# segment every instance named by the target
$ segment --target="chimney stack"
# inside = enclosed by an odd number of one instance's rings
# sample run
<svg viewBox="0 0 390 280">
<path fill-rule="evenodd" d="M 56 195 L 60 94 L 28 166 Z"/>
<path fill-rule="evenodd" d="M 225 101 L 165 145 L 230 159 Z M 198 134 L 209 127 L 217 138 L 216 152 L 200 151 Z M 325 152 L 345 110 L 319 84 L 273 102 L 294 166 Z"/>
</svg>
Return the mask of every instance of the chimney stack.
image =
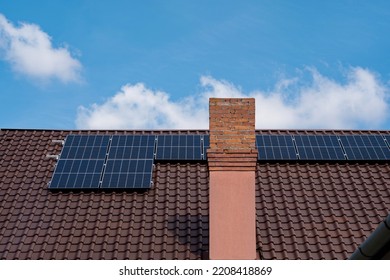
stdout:
<svg viewBox="0 0 390 280">
<path fill-rule="evenodd" d="M 256 259 L 256 219 L 255 196 L 255 175 L 257 159 L 257 151 L 255 141 L 255 98 L 211 98 L 209 102 L 210 118 L 210 147 L 207 152 L 210 175 L 210 259 Z"/>
</svg>

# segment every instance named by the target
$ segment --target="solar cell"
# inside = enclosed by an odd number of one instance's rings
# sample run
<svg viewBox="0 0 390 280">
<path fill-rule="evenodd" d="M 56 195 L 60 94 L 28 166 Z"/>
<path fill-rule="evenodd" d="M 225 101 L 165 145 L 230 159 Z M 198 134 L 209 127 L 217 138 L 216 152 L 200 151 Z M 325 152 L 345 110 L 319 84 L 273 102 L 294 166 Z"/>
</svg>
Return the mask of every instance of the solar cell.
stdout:
<svg viewBox="0 0 390 280">
<path fill-rule="evenodd" d="M 201 135 L 158 135 L 157 140 L 156 159 L 159 160 L 202 160 L 203 151 L 201 141 Z"/>
<path fill-rule="evenodd" d="M 384 139 L 381 135 L 342 135 L 339 136 L 342 143 L 348 159 L 351 160 L 383 160 L 390 159 L 390 151 Z"/>
<path fill-rule="evenodd" d="M 337 136 L 333 135 L 295 135 L 294 138 L 299 156 L 300 160 L 344 160 L 345 158 L 344 153 L 339 143 Z"/>
<path fill-rule="evenodd" d="M 292 138 L 290 135 L 266 135 L 260 134 L 262 135 L 256 135 L 256 143 L 258 150 L 258 160 L 294 160 L 298 159 Z"/>
</svg>

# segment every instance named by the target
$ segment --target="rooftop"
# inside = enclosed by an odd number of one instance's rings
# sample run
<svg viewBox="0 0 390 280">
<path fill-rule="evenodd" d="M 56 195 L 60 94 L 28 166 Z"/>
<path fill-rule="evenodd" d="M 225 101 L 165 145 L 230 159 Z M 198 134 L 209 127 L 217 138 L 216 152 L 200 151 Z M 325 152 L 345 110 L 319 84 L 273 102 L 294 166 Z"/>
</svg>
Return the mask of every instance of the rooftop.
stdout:
<svg viewBox="0 0 390 280">
<path fill-rule="evenodd" d="M 45 155 L 59 153 L 62 147 L 51 140 L 65 139 L 67 134 L 159 134 L 163 133 L 182 134 L 208 134 L 208 131 L 84 131 L 1 129 L 0 137 L 0 259 L 209 259 L 209 168 L 207 162 L 157 162 L 153 172 L 154 186 L 146 192 L 103 191 L 97 192 L 53 192 L 48 189 L 48 183 L 51 179 L 56 160 Z M 368 162 L 360 161 L 346 162 L 288 162 L 284 161 L 268 162 L 261 161 L 256 164 L 256 245 L 257 259 L 347 259 L 389 214 L 390 184 L 390 166 L 388 161 Z M 255 132 L 262 134 L 376 134 L 389 133 L 384 131 L 321 131 L 266 130 Z"/>
</svg>

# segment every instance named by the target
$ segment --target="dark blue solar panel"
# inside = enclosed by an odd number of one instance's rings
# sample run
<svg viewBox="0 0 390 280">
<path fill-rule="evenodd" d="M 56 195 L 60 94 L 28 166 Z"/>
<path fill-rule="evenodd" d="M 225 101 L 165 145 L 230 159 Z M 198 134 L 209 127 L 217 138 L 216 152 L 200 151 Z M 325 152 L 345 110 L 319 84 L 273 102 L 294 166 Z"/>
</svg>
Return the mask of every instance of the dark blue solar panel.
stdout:
<svg viewBox="0 0 390 280">
<path fill-rule="evenodd" d="M 291 136 L 287 135 L 256 135 L 256 143 L 258 150 L 258 160 L 296 160 L 297 157 L 293 141 Z"/>
<path fill-rule="evenodd" d="M 204 135 L 203 138 L 203 159 L 206 160 L 207 160 L 207 151 L 210 147 L 210 136 L 208 135 Z"/>
<path fill-rule="evenodd" d="M 97 160 L 93 159 L 89 160 L 73 160 L 67 159 L 65 160 L 60 160 L 58 163 L 50 185 L 50 189 L 98 189 L 104 163 L 104 160 Z"/>
<path fill-rule="evenodd" d="M 153 164 L 155 140 L 155 135 L 115 135 L 112 138 L 104 173 L 101 188 L 106 189 L 139 189 L 150 188 L 152 179 Z"/>
<path fill-rule="evenodd" d="M 49 187 L 51 189 L 95 189 L 99 188 L 100 179 L 102 175 L 103 168 L 109 142 L 110 136 L 104 135 L 68 135 L 65 141 L 64 146 L 57 164 L 51 181 Z"/>
<path fill-rule="evenodd" d="M 104 159 L 106 155 L 107 149 L 109 142 L 110 136 L 104 135 L 70 135 L 66 138 L 63 149 L 60 156 L 60 159 Z"/>
<path fill-rule="evenodd" d="M 382 135 L 382 136 L 385 140 L 386 145 L 390 148 L 390 135 Z"/>
<path fill-rule="evenodd" d="M 201 135 L 158 135 L 156 155 L 156 160 L 202 160 L 203 152 L 201 142 Z"/>
<path fill-rule="evenodd" d="M 122 147 L 125 146 L 130 147 L 128 146 L 145 147 L 154 147 L 155 137 L 154 135 L 116 135 L 112 136 L 112 141 L 111 146 L 115 147 L 118 146 Z"/>
<path fill-rule="evenodd" d="M 135 189 L 149 188 L 151 185 L 152 179 L 153 163 L 153 159 L 142 159 L 134 160 L 136 159 L 129 160 L 123 159 L 121 160 L 108 160 L 102 183 L 101 188 L 106 189 L 126 189 L 130 188 Z"/>
<path fill-rule="evenodd" d="M 383 160 L 390 159 L 390 151 L 381 135 L 343 135 L 339 136 L 342 143 L 345 151 L 349 160 Z"/>
<path fill-rule="evenodd" d="M 339 143 L 337 136 L 333 135 L 296 135 L 294 137 L 300 160 L 344 160 L 345 158 L 344 153 Z"/>
</svg>

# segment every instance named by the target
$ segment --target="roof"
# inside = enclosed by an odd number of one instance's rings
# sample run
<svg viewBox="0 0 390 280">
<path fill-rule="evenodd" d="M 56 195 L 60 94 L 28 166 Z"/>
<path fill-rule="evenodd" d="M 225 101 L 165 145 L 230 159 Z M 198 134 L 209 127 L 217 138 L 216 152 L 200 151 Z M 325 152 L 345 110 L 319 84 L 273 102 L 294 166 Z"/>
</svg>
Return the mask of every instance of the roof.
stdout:
<svg viewBox="0 0 390 280">
<path fill-rule="evenodd" d="M 361 244 L 349 258 L 353 260 L 363 260 L 374 259 L 378 260 L 385 259 L 390 259 L 390 213 L 386 218 L 386 219 L 382 221 L 371 235 Z"/>
<path fill-rule="evenodd" d="M 208 131 L 74 131 L 52 130 L 20 130 L 6 129 L 0 131 L 0 259 L 208 259 L 209 231 L 208 167 L 207 162 L 185 163 L 181 162 L 157 163 L 153 175 L 155 185 L 148 192 L 50 192 L 47 187 L 53 173 L 55 160 L 45 155 L 59 153 L 62 147 L 51 142 L 56 139 L 63 139 L 69 133 L 104 134 L 193 133 L 204 134 Z M 390 197 L 390 166 L 388 162 L 272 162 L 257 162 L 256 175 L 257 252 L 260 259 L 347 259 L 388 214 Z M 331 134 L 352 134 L 383 133 L 378 131 L 281 131 L 263 131 L 269 133 L 293 134 L 297 133 L 312 134 L 324 133 Z"/>
<path fill-rule="evenodd" d="M 369 234 L 373 231 L 383 218 L 387 216 L 390 194 L 389 182 L 390 178 L 390 167 L 388 163 L 380 164 L 317 164 L 266 164 L 258 165 L 257 176 L 257 215 L 258 247 L 263 259 L 346 259 Z"/>
</svg>

